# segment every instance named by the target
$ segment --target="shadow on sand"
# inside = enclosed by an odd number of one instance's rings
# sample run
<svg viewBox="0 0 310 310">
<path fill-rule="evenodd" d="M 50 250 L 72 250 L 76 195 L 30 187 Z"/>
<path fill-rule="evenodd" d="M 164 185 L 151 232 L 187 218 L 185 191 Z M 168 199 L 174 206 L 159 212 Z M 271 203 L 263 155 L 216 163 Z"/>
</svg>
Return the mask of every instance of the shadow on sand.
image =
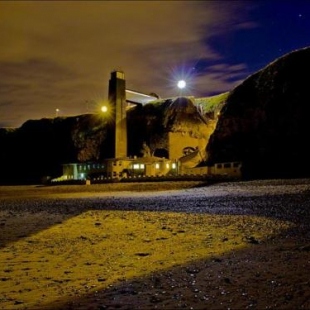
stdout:
<svg viewBox="0 0 310 310">
<path fill-rule="evenodd" d="M 307 273 L 309 252 L 309 248 L 298 246 L 298 240 L 296 244 L 283 238 L 276 238 L 274 243 L 251 245 L 247 248 L 220 256 L 194 261 L 188 264 L 176 266 L 167 270 L 159 270 L 147 276 L 133 279 L 122 279 L 105 289 L 90 288 L 85 284 L 84 289 L 72 296 L 65 296 L 48 305 L 42 305 L 42 309 L 81 309 L 213 309 L 310 309 L 309 277 Z M 98 287 L 102 283 L 98 280 Z"/>
</svg>

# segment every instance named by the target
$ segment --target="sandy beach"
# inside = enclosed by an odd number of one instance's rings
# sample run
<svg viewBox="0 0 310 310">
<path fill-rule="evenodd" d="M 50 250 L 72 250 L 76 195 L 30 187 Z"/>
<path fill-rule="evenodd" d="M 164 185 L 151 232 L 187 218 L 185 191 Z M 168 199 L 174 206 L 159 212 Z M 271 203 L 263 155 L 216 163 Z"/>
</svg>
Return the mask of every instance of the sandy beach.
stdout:
<svg viewBox="0 0 310 310">
<path fill-rule="evenodd" d="M 115 184 L 56 186 L 0 186 L 0 309 L 260 309 L 310 309 L 309 269 L 310 265 L 310 179 L 295 179 L 291 180 L 264 180 L 210 184 L 197 182 L 119 183 Z"/>
</svg>

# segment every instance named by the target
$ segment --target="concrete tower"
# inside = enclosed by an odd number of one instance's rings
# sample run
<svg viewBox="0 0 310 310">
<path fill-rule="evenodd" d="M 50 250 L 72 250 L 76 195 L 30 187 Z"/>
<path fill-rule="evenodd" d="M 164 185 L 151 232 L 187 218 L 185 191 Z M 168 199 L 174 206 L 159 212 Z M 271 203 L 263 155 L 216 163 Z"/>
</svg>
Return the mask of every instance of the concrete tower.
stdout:
<svg viewBox="0 0 310 310">
<path fill-rule="evenodd" d="M 111 77 L 109 81 L 109 100 L 114 118 L 115 126 L 114 135 L 115 133 L 114 139 L 115 145 L 114 158 L 120 158 L 127 157 L 127 128 L 126 107 L 127 103 L 126 100 L 126 96 L 125 77 L 123 72 L 119 71 L 114 71 L 111 73 Z"/>
</svg>

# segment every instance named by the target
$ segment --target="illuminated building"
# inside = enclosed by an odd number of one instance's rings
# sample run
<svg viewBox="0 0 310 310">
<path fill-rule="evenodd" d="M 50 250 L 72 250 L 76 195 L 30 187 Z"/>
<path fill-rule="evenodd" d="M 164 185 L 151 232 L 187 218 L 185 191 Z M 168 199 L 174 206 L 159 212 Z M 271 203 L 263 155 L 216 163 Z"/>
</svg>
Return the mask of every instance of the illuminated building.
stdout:
<svg viewBox="0 0 310 310">
<path fill-rule="evenodd" d="M 150 177 L 158 177 L 184 175 L 207 175 L 211 174 L 222 175 L 230 174 L 238 176 L 241 170 L 241 163 L 230 163 L 218 164 L 213 167 L 201 166 L 199 168 L 199 163 L 203 162 L 205 158 L 205 150 L 208 141 L 202 132 L 199 136 L 191 134 L 191 120 L 186 126 L 183 122 L 179 130 L 167 133 L 162 137 L 163 143 L 162 142 L 163 149 L 168 154 L 165 156 L 153 156 L 149 150 L 143 157 L 127 157 L 127 111 L 132 105 L 141 104 L 143 105 L 159 99 L 157 95 L 148 95 L 138 92 L 130 90 L 126 90 L 126 84 L 124 72 L 119 71 L 112 71 L 109 82 L 109 106 L 113 121 L 113 125 L 110 134 L 114 149 L 112 156 L 99 163 L 94 162 L 90 163 L 71 163 L 63 165 L 63 175 L 54 181 L 86 180 L 90 179 L 94 182 L 100 182 L 100 180 L 123 179 Z M 204 117 L 194 104 L 195 98 L 188 98 L 193 105 L 189 107 L 193 116 L 199 111 L 201 118 Z M 185 98 L 176 98 L 171 101 L 175 106 L 178 111 L 182 105 Z"/>
</svg>

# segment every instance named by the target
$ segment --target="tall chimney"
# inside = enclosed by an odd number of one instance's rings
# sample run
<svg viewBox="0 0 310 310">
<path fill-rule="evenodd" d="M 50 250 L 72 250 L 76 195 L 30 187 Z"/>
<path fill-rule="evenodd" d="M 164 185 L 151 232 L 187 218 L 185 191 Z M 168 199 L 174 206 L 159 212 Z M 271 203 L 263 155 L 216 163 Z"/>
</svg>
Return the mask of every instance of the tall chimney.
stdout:
<svg viewBox="0 0 310 310">
<path fill-rule="evenodd" d="M 126 109 L 127 101 L 126 103 L 125 81 L 125 77 L 123 72 L 119 71 L 114 71 L 111 73 L 111 77 L 109 81 L 109 100 L 112 111 L 114 118 L 115 130 L 114 135 L 115 145 L 114 158 L 122 158 L 127 157 L 127 126 Z"/>
</svg>

